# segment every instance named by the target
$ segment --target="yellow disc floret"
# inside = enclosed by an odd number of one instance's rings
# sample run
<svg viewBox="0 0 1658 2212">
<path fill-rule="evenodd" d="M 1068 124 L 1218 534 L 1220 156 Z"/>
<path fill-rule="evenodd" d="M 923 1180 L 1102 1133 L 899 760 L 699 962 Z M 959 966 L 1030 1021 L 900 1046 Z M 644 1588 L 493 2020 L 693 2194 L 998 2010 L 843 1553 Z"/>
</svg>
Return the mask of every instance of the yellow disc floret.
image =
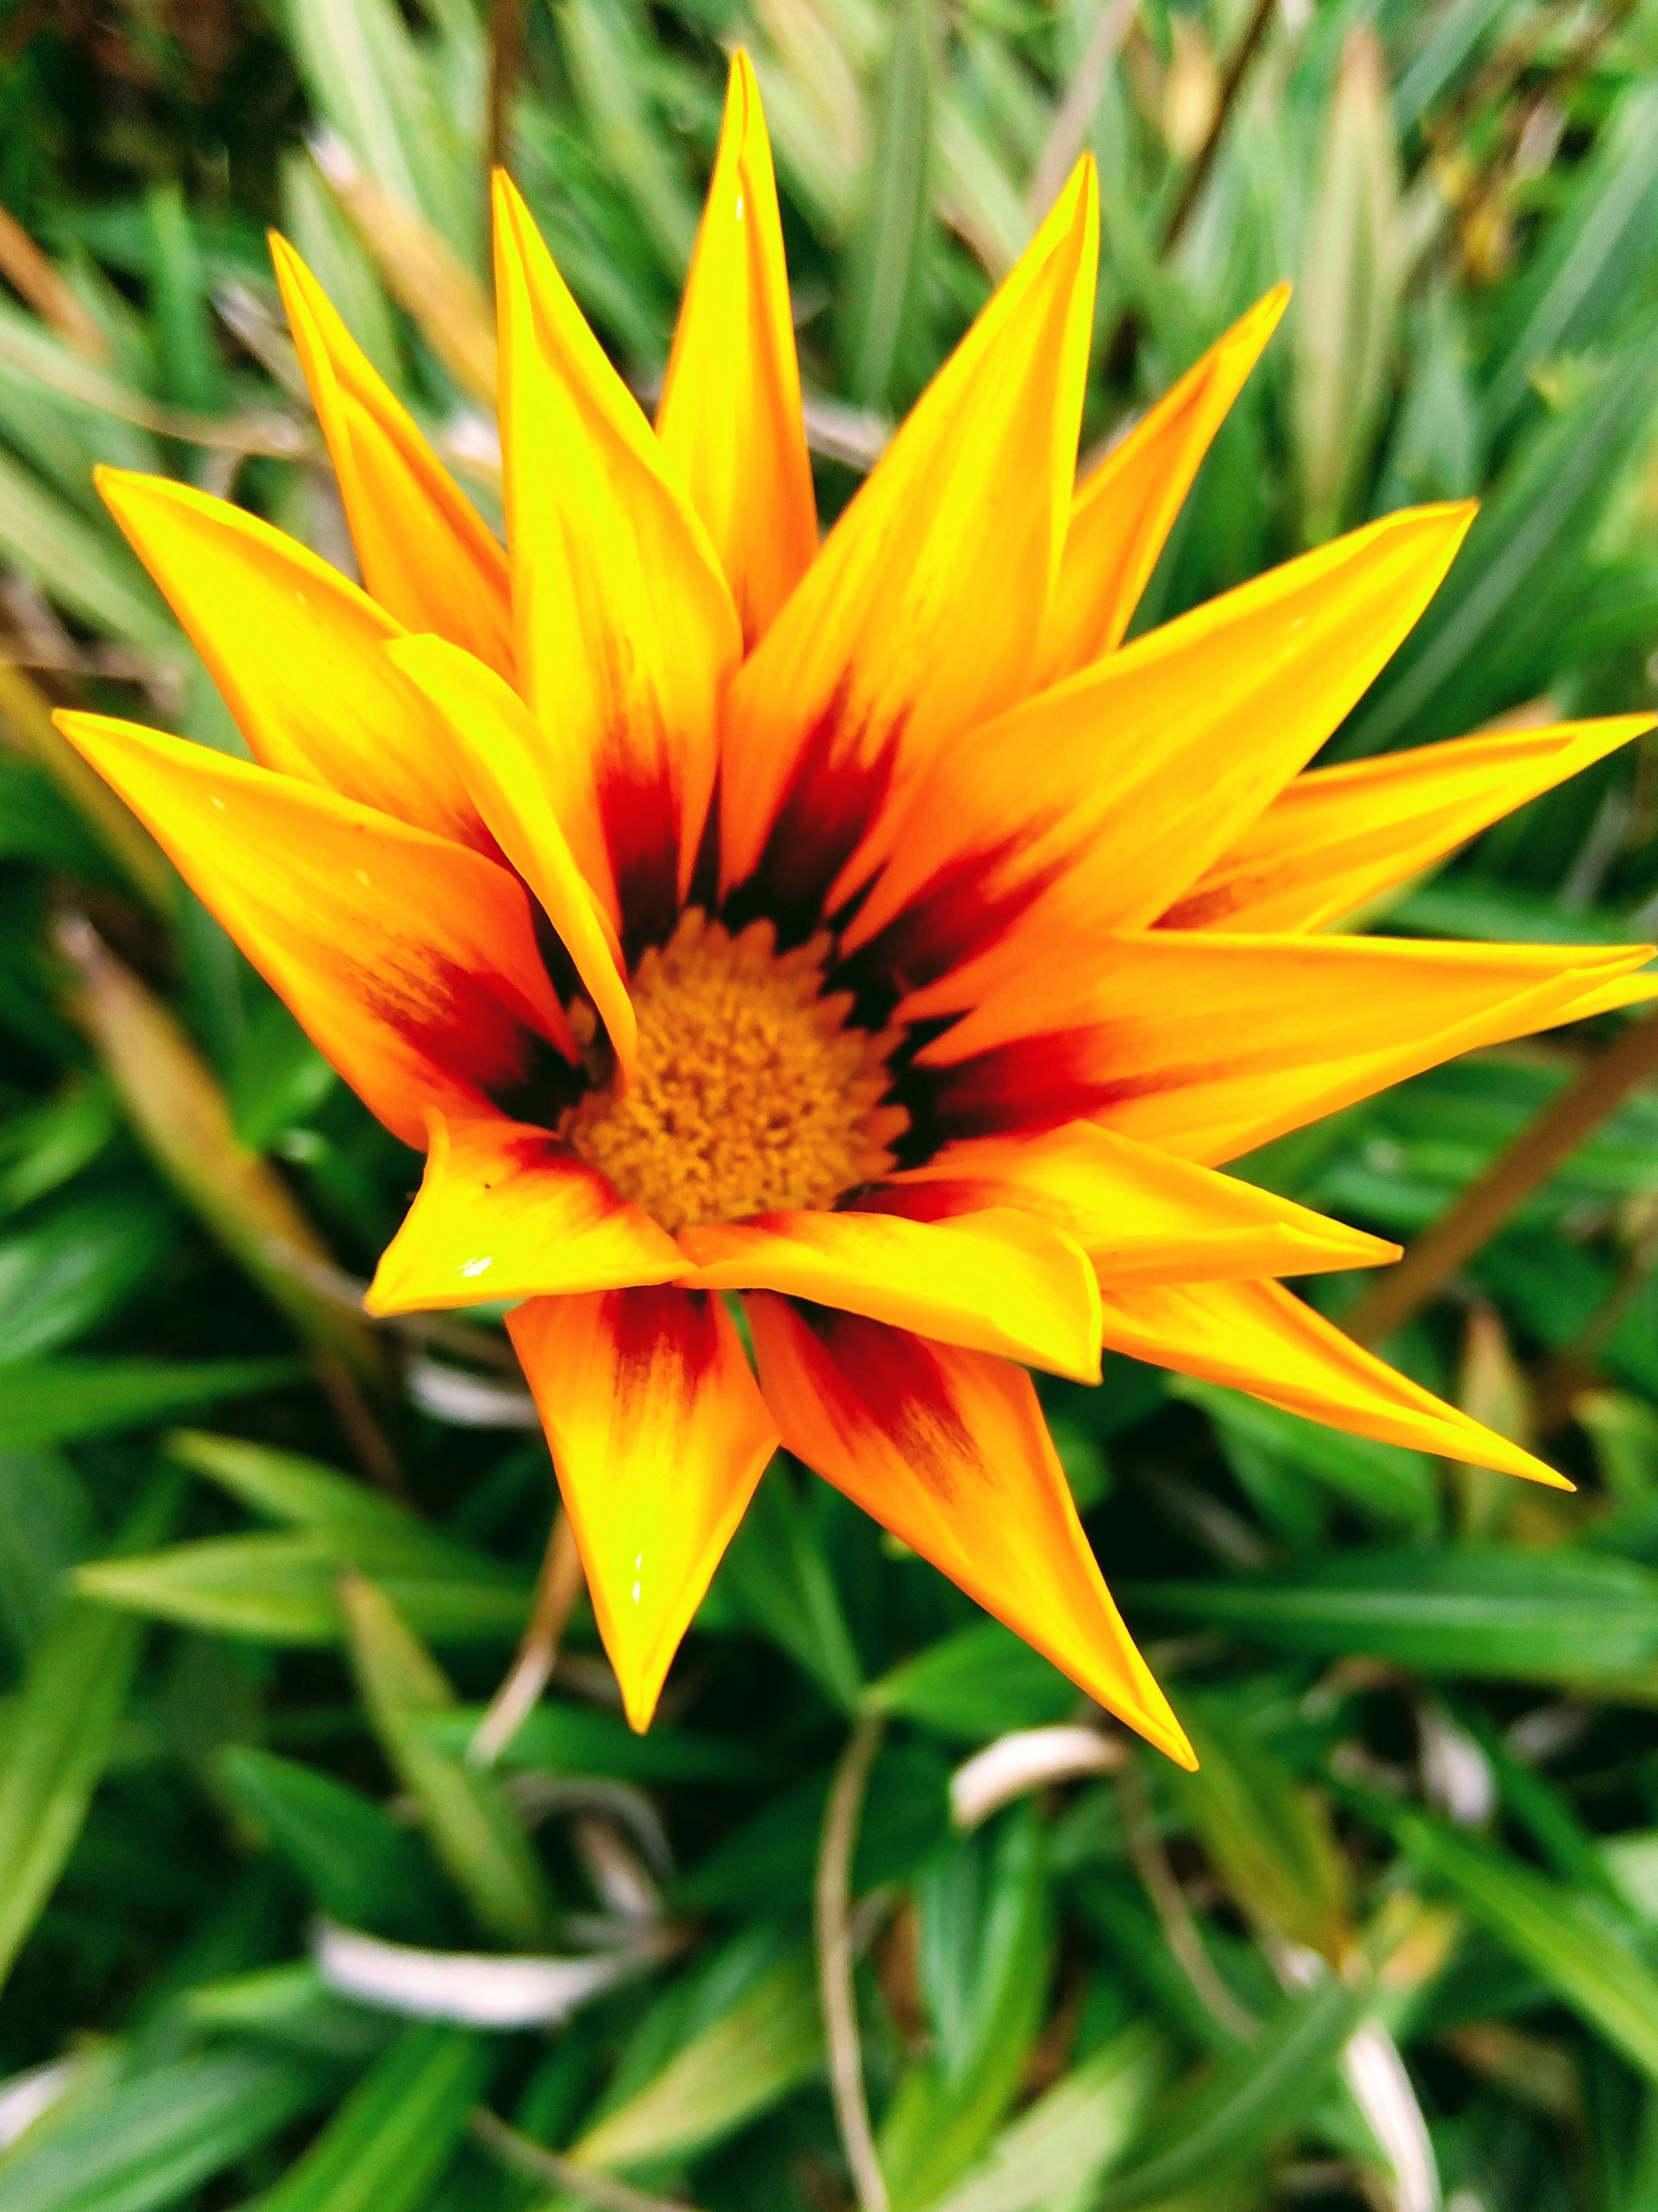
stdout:
<svg viewBox="0 0 1658 2212">
<path fill-rule="evenodd" d="M 692 908 L 665 945 L 645 952 L 629 984 L 638 1024 L 637 1070 L 624 1091 L 613 1082 L 591 1091 L 565 1115 L 560 1129 L 574 1148 L 671 1231 L 787 1208 L 822 1206 L 891 1165 L 886 1146 L 908 1124 L 904 1111 L 878 1103 L 889 1081 L 884 1055 L 892 1041 L 847 1025 L 850 996 L 822 993 L 826 937 L 780 956 L 771 924 L 756 921 L 735 936 Z"/>
</svg>

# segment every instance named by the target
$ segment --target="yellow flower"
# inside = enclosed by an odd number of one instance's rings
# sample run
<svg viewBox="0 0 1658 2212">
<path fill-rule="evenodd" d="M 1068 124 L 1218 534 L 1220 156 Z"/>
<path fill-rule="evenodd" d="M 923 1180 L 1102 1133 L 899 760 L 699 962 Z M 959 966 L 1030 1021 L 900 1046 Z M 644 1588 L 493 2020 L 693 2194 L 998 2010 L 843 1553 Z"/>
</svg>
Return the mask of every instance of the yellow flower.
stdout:
<svg viewBox="0 0 1658 2212">
<path fill-rule="evenodd" d="M 1469 739 L 1331 771 L 1301 771 L 1395 649 L 1446 571 L 1471 516 L 1466 505 L 1393 514 L 1123 647 L 1127 622 L 1206 447 L 1283 310 L 1281 290 L 1248 314 L 1073 492 L 1096 261 L 1096 184 L 1087 162 L 819 548 L 772 167 L 751 70 L 740 55 L 664 392 L 653 429 L 589 332 L 509 182 L 498 180 L 495 224 L 507 550 L 485 529 L 289 249 L 273 247 L 295 337 L 338 477 L 366 589 L 249 514 L 176 483 L 106 473 L 102 492 L 222 687 L 258 765 L 96 716 L 62 721 L 386 1127 L 428 1154 L 423 1184 L 369 1294 L 381 1315 L 506 1299 L 630 1720 L 641 1728 L 719 1559 L 779 1440 L 1157 1745 L 1189 1763 L 1187 1739 L 1116 1613 L 1077 1518 L 1025 1369 L 1096 1380 L 1102 1345 L 1229 1384 L 1334 1426 L 1558 1483 L 1547 1468 L 1372 1359 L 1271 1279 L 1389 1260 L 1395 1249 L 1216 1171 L 1218 1164 L 1451 1054 L 1647 994 L 1641 949 L 1443 945 L 1312 933 L 1645 726 L 1633 719 Z M 721 1294 L 743 1293 L 753 1370 Z"/>
</svg>

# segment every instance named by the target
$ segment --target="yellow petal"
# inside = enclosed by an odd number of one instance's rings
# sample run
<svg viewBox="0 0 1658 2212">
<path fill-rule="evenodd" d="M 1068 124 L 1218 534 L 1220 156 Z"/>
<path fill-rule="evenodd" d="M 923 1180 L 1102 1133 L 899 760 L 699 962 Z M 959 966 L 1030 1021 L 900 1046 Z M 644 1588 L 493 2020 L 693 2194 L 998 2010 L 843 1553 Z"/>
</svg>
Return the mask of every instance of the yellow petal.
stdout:
<svg viewBox="0 0 1658 2212">
<path fill-rule="evenodd" d="M 1042 635 L 1039 663 L 1042 683 L 1053 683 L 1117 647 L 1204 455 L 1284 313 L 1291 289 L 1284 283 L 1273 289 L 1224 335 L 1096 467 L 1074 495 L 1058 581 Z"/>
<path fill-rule="evenodd" d="M 744 650 L 752 650 L 813 558 L 817 546 L 815 497 L 802 418 L 799 370 L 772 159 L 757 86 L 747 53 L 739 47 L 732 56 L 720 141 L 678 319 L 655 426 L 662 453 L 680 477 L 720 556 L 742 626 Z"/>
<path fill-rule="evenodd" d="M 604 848 L 589 805 L 591 791 L 574 773 L 570 756 L 540 731 L 515 692 L 485 665 L 440 638 L 426 635 L 396 641 L 386 649 L 440 720 L 477 808 L 508 860 L 529 886 L 557 933 L 609 1035 L 625 1075 L 632 1073 L 638 1035 L 633 1008 L 621 973 L 616 918 L 601 908 L 592 879 L 609 880 Z M 572 848 L 571 827 L 580 846 L 580 861 Z"/>
<path fill-rule="evenodd" d="M 550 741 L 569 750 L 587 787 L 609 850 L 610 879 L 594 886 L 623 919 L 627 955 L 670 934 L 696 858 L 714 780 L 717 701 L 742 645 L 736 614 L 709 536 L 670 475 L 649 426 L 583 319 L 513 185 L 498 172 L 495 187 L 504 483 L 516 623 L 518 685 Z"/>
<path fill-rule="evenodd" d="M 1544 1463 L 1393 1370 L 1274 1282 L 1218 1283 L 1108 1294 L 1105 1300 L 1104 1340 L 1108 1346 L 1145 1361 L 1240 1389 L 1273 1405 L 1344 1431 L 1512 1474 L 1561 1489 L 1573 1486 Z"/>
<path fill-rule="evenodd" d="M 482 851 L 495 852 L 436 725 L 385 656 L 384 644 L 401 634 L 401 625 L 364 592 L 300 544 L 225 501 L 164 478 L 100 468 L 95 474 L 100 493 L 188 633 L 258 763 Z"/>
<path fill-rule="evenodd" d="M 1240 832 L 1163 919 L 1166 926 L 1264 933 L 1315 929 L 1346 915 L 1445 854 L 1486 826 L 1654 726 L 1651 715 L 1634 715 L 1563 724 L 1543 729 L 1478 735 L 1309 773 L 1290 782 L 1256 820 Z"/>
<path fill-rule="evenodd" d="M 819 904 L 859 845 L 864 871 L 881 850 L 882 821 L 943 742 L 1011 703 L 1026 690 L 1066 522 L 1090 323 L 1096 256 L 1096 193 L 1091 163 L 1084 162 L 1017 266 L 910 414 L 732 689 L 722 758 L 722 880 L 728 887 L 756 875 L 774 903 Z"/>
<path fill-rule="evenodd" d="M 508 1315 L 507 1325 L 544 1422 L 599 1628 L 634 1729 L 647 1728 L 673 1656 L 777 1442 L 777 1431 L 749 1370 L 733 1326 L 719 1297 L 665 1286 L 533 1300 Z"/>
<path fill-rule="evenodd" d="M 475 1115 L 533 1081 L 550 1044 L 573 1060 L 574 1043 L 536 947 L 528 899 L 515 877 L 481 855 L 319 787 L 132 725 L 80 714 L 61 714 L 58 726 L 143 821 L 188 883 L 351 1087 L 395 1134 L 417 1148 L 426 1142 L 426 1109 Z"/>
<path fill-rule="evenodd" d="M 369 1313 L 387 1315 L 565 1292 L 589 1292 L 671 1280 L 690 1270 L 671 1237 L 637 1206 L 622 1200 L 604 1176 L 573 1153 L 547 1129 L 495 1116 L 462 1120 L 432 1111 L 425 1175 L 412 1208 L 381 1260 L 364 1304 Z"/>
<path fill-rule="evenodd" d="M 332 462 L 367 590 L 401 623 L 416 631 L 433 630 L 478 655 L 507 678 L 513 674 L 512 607 L 506 553 L 361 349 L 303 261 L 285 240 L 272 233 L 269 244 L 288 322 Z"/>
<path fill-rule="evenodd" d="M 1086 1381 L 1098 1378 L 1097 1287 L 1085 1256 L 1072 1238 L 1029 1213 L 996 1207 L 957 1219 L 921 1222 L 884 1214 L 801 1211 L 774 1213 L 749 1222 L 682 1231 L 680 1245 L 697 1264 L 696 1285 L 723 1290 L 759 1288 L 800 1297 L 975 1350 L 996 1353 Z"/>
<path fill-rule="evenodd" d="M 1144 927 L 1256 817 L 1337 726 L 1401 641 L 1438 586 L 1473 515 L 1466 504 L 1395 514 L 1212 601 L 960 740 L 921 783 L 901 826 L 896 852 L 845 941 L 876 964 L 925 984 L 955 950 L 950 1005 L 964 1005 L 1082 930 Z"/>
<path fill-rule="evenodd" d="M 1651 955 L 1646 947 L 1512 946 L 1324 937 L 1256 938 L 1158 930 L 1054 948 L 1048 966 L 1001 991 L 917 1054 L 917 1065 L 935 1069 L 929 1109 L 946 1137 L 1032 1132 L 1085 1117 L 1169 1152 L 1212 1165 L 1461 1052 L 1546 1028 L 1592 990 L 1631 971 Z"/>
<path fill-rule="evenodd" d="M 1103 1287 L 1324 1272 L 1386 1263 L 1400 1257 L 1399 1247 L 1320 1216 L 1288 1200 L 1079 1121 L 1039 1135 L 993 1137 L 943 1145 L 925 1166 L 896 1174 L 859 1203 L 861 1208 L 901 1212 L 912 1219 L 935 1220 L 992 1207 L 1022 1207 L 1054 1223 L 1084 1248 Z"/>
<path fill-rule="evenodd" d="M 757 1294 L 745 1300 L 763 1393 L 787 1448 L 1035 1648 L 1090 1696 L 1185 1767 L 1196 1765 L 1183 1732 L 1121 1620 L 1081 1528 L 1028 1376 L 1009 1362 L 941 1345 L 849 1315 Z"/>
<path fill-rule="evenodd" d="M 1537 1025 L 1541 1030 L 1650 1002 L 1658 994 L 1658 976 L 1647 970 L 1592 988 Z"/>
</svg>

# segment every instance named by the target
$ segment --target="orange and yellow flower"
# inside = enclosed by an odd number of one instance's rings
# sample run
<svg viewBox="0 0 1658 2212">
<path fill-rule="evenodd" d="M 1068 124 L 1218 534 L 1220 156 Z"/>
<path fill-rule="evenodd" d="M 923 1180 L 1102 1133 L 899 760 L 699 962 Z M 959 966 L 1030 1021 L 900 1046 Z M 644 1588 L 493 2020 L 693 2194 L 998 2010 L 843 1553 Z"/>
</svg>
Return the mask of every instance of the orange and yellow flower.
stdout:
<svg viewBox="0 0 1658 2212">
<path fill-rule="evenodd" d="M 1637 731 L 1633 718 L 1467 739 L 1350 767 L 1302 772 L 1408 631 L 1453 560 L 1471 510 L 1441 505 L 1387 516 L 1124 647 L 1127 625 L 1206 447 L 1283 311 L 1269 295 L 1073 489 L 1097 252 L 1095 179 L 1086 162 L 820 547 L 771 161 L 751 72 L 741 56 L 654 428 L 604 356 L 506 179 L 495 206 L 507 548 L 482 524 L 290 249 L 276 242 L 277 275 L 355 540 L 364 588 L 258 519 L 175 482 L 106 473 L 102 493 L 222 689 L 256 764 L 101 717 L 61 720 L 369 1109 L 427 1159 L 423 1183 L 368 1297 L 380 1315 L 500 1300 L 541 1412 L 605 1644 L 638 1728 L 769 1456 L 783 1443 L 1157 1746 L 1189 1762 L 1186 1737 L 1118 1616 L 1077 1517 L 1026 1369 L 1097 1380 L 1102 1346 L 1228 1384 L 1334 1426 L 1555 1483 L 1548 1468 L 1371 1358 L 1272 1279 L 1387 1261 L 1394 1249 L 1216 1170 L 1266 1140 L 1456 1053 L 1646 995 L 1644 949 L 1436 944 L 1316 933 Z M 725 1294 L 740 1294 L 751 1358 Z"/>
</svg>

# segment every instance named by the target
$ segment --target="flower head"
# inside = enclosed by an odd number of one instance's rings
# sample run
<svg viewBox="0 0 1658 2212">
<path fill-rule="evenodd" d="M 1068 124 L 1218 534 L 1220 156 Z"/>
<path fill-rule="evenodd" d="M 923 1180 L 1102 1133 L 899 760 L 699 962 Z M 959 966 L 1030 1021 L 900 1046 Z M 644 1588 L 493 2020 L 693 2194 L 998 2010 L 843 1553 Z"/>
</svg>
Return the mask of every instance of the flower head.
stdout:
<svg viewBox="0 0 1658 2212">
<path fill-rule="evenodd" d="M 507 548 L 483 526 L 289 248 L 276 241 L 276 270 L 357 549 L 363 588 L 257 519 L 183 485 L 108 473 L 102 491 L 227 696 L 253 763 L 92 715 L 62 720 L 373 1112 L 427 1158 L 423 1183 L 369 1293 L 380 1314 L 500 1300 L 537 1400 L 629 1716 L 641 1728 L 721 1552 L 780 1440 L 1174 1758 L 1190 1760 L 1184 1734 L 1118 1617 L 1078 1520 L 1026 1369 L 1096 1380 L 1102 1345 L 1242 1389 L 1335 1426 L 1556 1483 L 1549 1468 L 1367 1356 L 1272 1279 L 1388 1260 L 1394 1249 L 1217 1170 L 1254 1146 L 1455 1053 L 1644 995 L 1643 949 L 1445 945 L 1314 933 L 1645 725 L 1636 719 L 1468 739 L 1345 768 L 1302 773 L 1408 630 L 1453 559 L 1471 510 L 1442 506 L 1391 515 L 1125 646 L 1127 625 L 1206 447 L 1283 310 L 1267 297 L 1073 490 L 1096 256 L 1095 181 L 1086 162 L 820 547 L 772 170 L 752 73 L 741 55 L 656 423 L 649 423 L 589 332 L 510 183 L 498 181 L 495 227 Z M 740 1293 L 754 1360 L 740 1340 L 725 1293 Z"/>
</svg>

